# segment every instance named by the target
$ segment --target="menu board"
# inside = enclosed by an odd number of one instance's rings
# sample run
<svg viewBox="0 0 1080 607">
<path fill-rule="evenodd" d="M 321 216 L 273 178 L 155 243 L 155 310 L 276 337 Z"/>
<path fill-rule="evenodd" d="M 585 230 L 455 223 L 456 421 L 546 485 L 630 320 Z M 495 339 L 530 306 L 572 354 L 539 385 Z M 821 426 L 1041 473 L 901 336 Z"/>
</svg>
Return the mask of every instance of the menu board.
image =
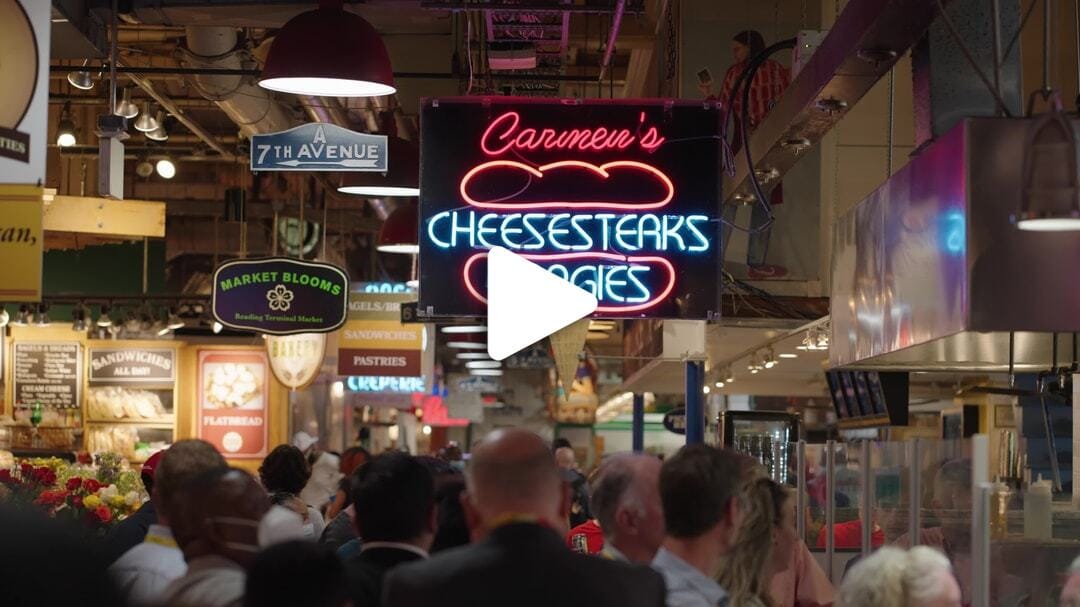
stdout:
<svg viewBox="0 0 1080 607">
<path fill-rule="evenodd" d="M 90 383 L 107 382 L 169 384 L 175 380 L 175 351 L 170 348 L 89 348 L 89 379 Z"/>
<path fill-rule="evenodd" d="M 13 345 L 13 390 L 15 403 L 29 405 L 39 403 L 46 407 L 61 409 L 78 409 L 80 405 L 81 371 L 81 350 L 78 342 L 21 342 Z"/>
<path fill-rule="evenodd" d="M 269 392 L 269 372 L 267 358 L 263 351 L 249 350 L 202 350 L 198 352 L 198 437 L 209 442 L 219 449 L 225 457 L 233 459 L 250 459 L 263 457 L 267 450 L 267 412 Z"/>
</svg>

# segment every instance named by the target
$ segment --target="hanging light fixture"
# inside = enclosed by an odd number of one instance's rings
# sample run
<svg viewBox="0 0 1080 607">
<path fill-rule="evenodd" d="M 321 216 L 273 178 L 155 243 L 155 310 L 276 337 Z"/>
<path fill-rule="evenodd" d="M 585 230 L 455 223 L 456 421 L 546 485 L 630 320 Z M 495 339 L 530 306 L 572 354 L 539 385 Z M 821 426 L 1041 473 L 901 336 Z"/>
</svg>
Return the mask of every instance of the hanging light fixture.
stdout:
<svg viewBox="0 0 1080 607">
<path fill-rule="evenodd" d="M 300 14 L 287 22 L 277 34 L 272 44 L 259 80 L 260 87 L 293 94 L 338 97 L 366 97 L 388 95 L 396 92 L 389 55 L 378 32 L 365 20 L 357 15 L 343 10 L 343 0 L 321 0 L 318 9 Z"/>
<path fill-rule="evenodd" d="M 159 110 L 155 119 L 159 125 L 156 129 L 146 132 L 145 135 L 148 139 L 155 141 L 162 142 L 167 141 L 169 136 L 165 126 L 165 116 L 164 111 Z"/>
<path fill-rule="evenodd" d="M 777 361 L 772 349 L 770 348 L 765 355 L 763 359 L 763 365 L 765 369 L 771 369 L 777 365 L 778 361 Z"/>
<path fill-rule="evenodd" d="M 735 382 L 735 377 L 731 368 L 729 366 L 725 374 L 724 381 L 727 385 L 728 384 Z"/>
<path fill-rule="evenodd" d="M 32 321 L 32 314 L 30 308 L 27 304 L 20 304 L 15 320 L 10 323 L 15 326 L 26 326 Z"/>
<path fill-rule="evenodd" d="M 1059 99 L 1054 110 L 1043 115 L 1033 122 L 1027 134 L 1023 168 L 1024 184 L 1020 210 L 1010 218 L 1018 229 L 1026 231 L 1055 232 L 1060 231 L 1080 231 L 1080 133 L 1071 119 L 1062 112 Z"/>
<path fill-rule="evenodd" d="M 415 144 L 390 134 L 388 138 L 388 169 L 387 173 L 367 172 L 345 172 L 341 174 L 338 191 L 343 193 L 373 197 L 419 197 L 419 151 Z"/>
<path fill-rule="evenodd" d="M 0 329 L 7 326 L 10 320 L 10 316 L 6 309 L 4 306 L 0 306 Z"/>
<path fill-rule="evenodd" d="M 377 250 L 387 253 L 414 254 L 419 253 L 418 234 L 418 203 L 414 200 L 410 200 L 406 204 L 400 205 L 392 211 L 383 224 L 378 233 Z"/>
<path fill-rule="evenodd" d="M 122 92 L 122 98 L 116 104 L 114 110 L 114 114 L 129 119 L 135 118 L 140 113 L 137 105 L 131 101 L 131 87 L 125 87 Z"/>
<path fill-rule="evenodd" d="M 79 303 L 74 308 L 72 314 L 73 321 L 72 326 L 72 330 L 76 332 L 86 332 L 89 327 L 86 310 L 83 304 Z"/>
<path fill-rule="evenodd" d="M 48 313 L 48 305 L 44 303 L 38 305 L 38 313 L 36 317 L 35 325 L 39 327 L 45 327 L 51 325 L 51 320 Z"/>
<path fill-rule="evenodd" d="M 107 328 L 111 326 L 113 322 L 109 315 L 109 305 L 101 305 L 101 314 L 96 322 L 97 326 L 103 328 Z"/>
<path fill-rule="evenodd" d="M 177 171 L 175 163 L 171 159 L 171 158 L 167 156 L 156 161 L 155 170 L 159 176 L 165 179 L 171 179 L 175 176 Z"/>
<path fill-rule="evenodd" d="M 149 158 L 144 156 L 138 162 L 135 168 L 136 175 L 142 178 L 147 178 L 154 174 L 155 168 L 154 164 L 150 162 Z"/>
<path fill-rule="evenodd" d="M 147 101 L 143 104 L 143 109 L 134 124 L 134 128 L 139 131 L 144 133 L 153 131 L 159 127 L 160 125 L 157 119 L 151 111 L 151 103 Z"/>
<path fill-rule="evenodd" d="M 78 71 L 68 72 L 67 79 L 70 84 L 75 87 L 82 90 L 89 90 L 93 88 L 95 84 L 92 74 L 86 69 L 90 59 L 85 59 L 82 65 L 83 69 Z"/>
<path fill-rule="evenodd" d="M 177 314 L 177 310 L 174 308 L 170 308 L 167 323 L 167 327 L 172 330 L 180 329 L 185 327 L 185 321 Z"/>
<path fill-rule="evenodd" d="M 71 105 L 69 100 L 63 106 L 58 125 L 56 144 L 61 147 L 69 147 L 77 144 L 76 130 L 76 126 L 71 117 Z"/>
</svg>

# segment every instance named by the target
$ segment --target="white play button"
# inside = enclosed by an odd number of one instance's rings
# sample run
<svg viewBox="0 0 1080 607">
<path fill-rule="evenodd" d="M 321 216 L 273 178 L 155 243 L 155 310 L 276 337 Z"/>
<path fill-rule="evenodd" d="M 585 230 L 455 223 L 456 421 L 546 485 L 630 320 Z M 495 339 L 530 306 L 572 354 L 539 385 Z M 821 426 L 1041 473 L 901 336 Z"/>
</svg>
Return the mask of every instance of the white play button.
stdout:
<svg viewBox="0 0 1080 607">
<path fill-rule="evenodd" d="M 595 311 L 599 304 L 593 294 L 568 282 L 526 259 L 502 247 L 493 247 L 488 256 L 488 352 L 493 360 L 502 360 Z"/>
</svg>

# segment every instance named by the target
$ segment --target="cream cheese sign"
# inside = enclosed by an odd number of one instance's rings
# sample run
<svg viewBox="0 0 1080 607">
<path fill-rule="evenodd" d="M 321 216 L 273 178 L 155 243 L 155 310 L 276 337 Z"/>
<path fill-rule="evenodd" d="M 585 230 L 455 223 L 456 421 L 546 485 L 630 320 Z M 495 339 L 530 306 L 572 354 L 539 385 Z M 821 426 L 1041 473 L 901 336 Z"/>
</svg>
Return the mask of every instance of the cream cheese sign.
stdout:
<svg viewBox="0 0 1080 607">
<path fill-rule="evenodd" d="M 326 333 L 307 333 L 284 336 L 266 335 L 265 344 L 271 370 L 280 383 L 293 390 L 300 389 L 307 386 L 318 376 L 325 354 L 327 338 Z"/>
<path fill-rule="evenodd" d="M 47 138 L 48 74 L 51 3 L 38 0 L 0 0 L 0 80 L 5 90 L 0 97 L 0 183 L 40 185 L 44 181 Z"/>
</svg>

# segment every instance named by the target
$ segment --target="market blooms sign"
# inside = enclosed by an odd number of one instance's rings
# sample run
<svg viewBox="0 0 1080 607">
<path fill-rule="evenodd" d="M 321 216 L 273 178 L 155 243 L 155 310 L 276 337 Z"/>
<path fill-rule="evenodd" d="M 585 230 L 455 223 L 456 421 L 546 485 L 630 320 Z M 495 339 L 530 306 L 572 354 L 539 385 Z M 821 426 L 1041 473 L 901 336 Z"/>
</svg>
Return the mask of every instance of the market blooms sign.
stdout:
<svg viewBox="0 0 1080 607">
<path fill-rule="evenodd" d="M 718 257 L 719 111 L 711 104 L 580 102 L 474 98 L 429 100 L 422 109 L 421 235 L 421 286 L 419 307 L 435 316 L 483 316 L 486 312 L 488 249 L 501 245 L 593 294 L 599 302 L 596 315 L 611 317 L 644 316 L 676 318 L 709 318 L 718 313 L 719 265 Z"/>
<path fill-rule="evenodd" d="M 349 278 L 343 270 L 330 264 L 281 258 L 266 258 L 251 260 L 233 260 L 220 265 L 214 274 L 212 308 L 215 319 L 227 327 L 276 335 L 329 332 L 338 329 L 346 319 Z"/>
</svg>

